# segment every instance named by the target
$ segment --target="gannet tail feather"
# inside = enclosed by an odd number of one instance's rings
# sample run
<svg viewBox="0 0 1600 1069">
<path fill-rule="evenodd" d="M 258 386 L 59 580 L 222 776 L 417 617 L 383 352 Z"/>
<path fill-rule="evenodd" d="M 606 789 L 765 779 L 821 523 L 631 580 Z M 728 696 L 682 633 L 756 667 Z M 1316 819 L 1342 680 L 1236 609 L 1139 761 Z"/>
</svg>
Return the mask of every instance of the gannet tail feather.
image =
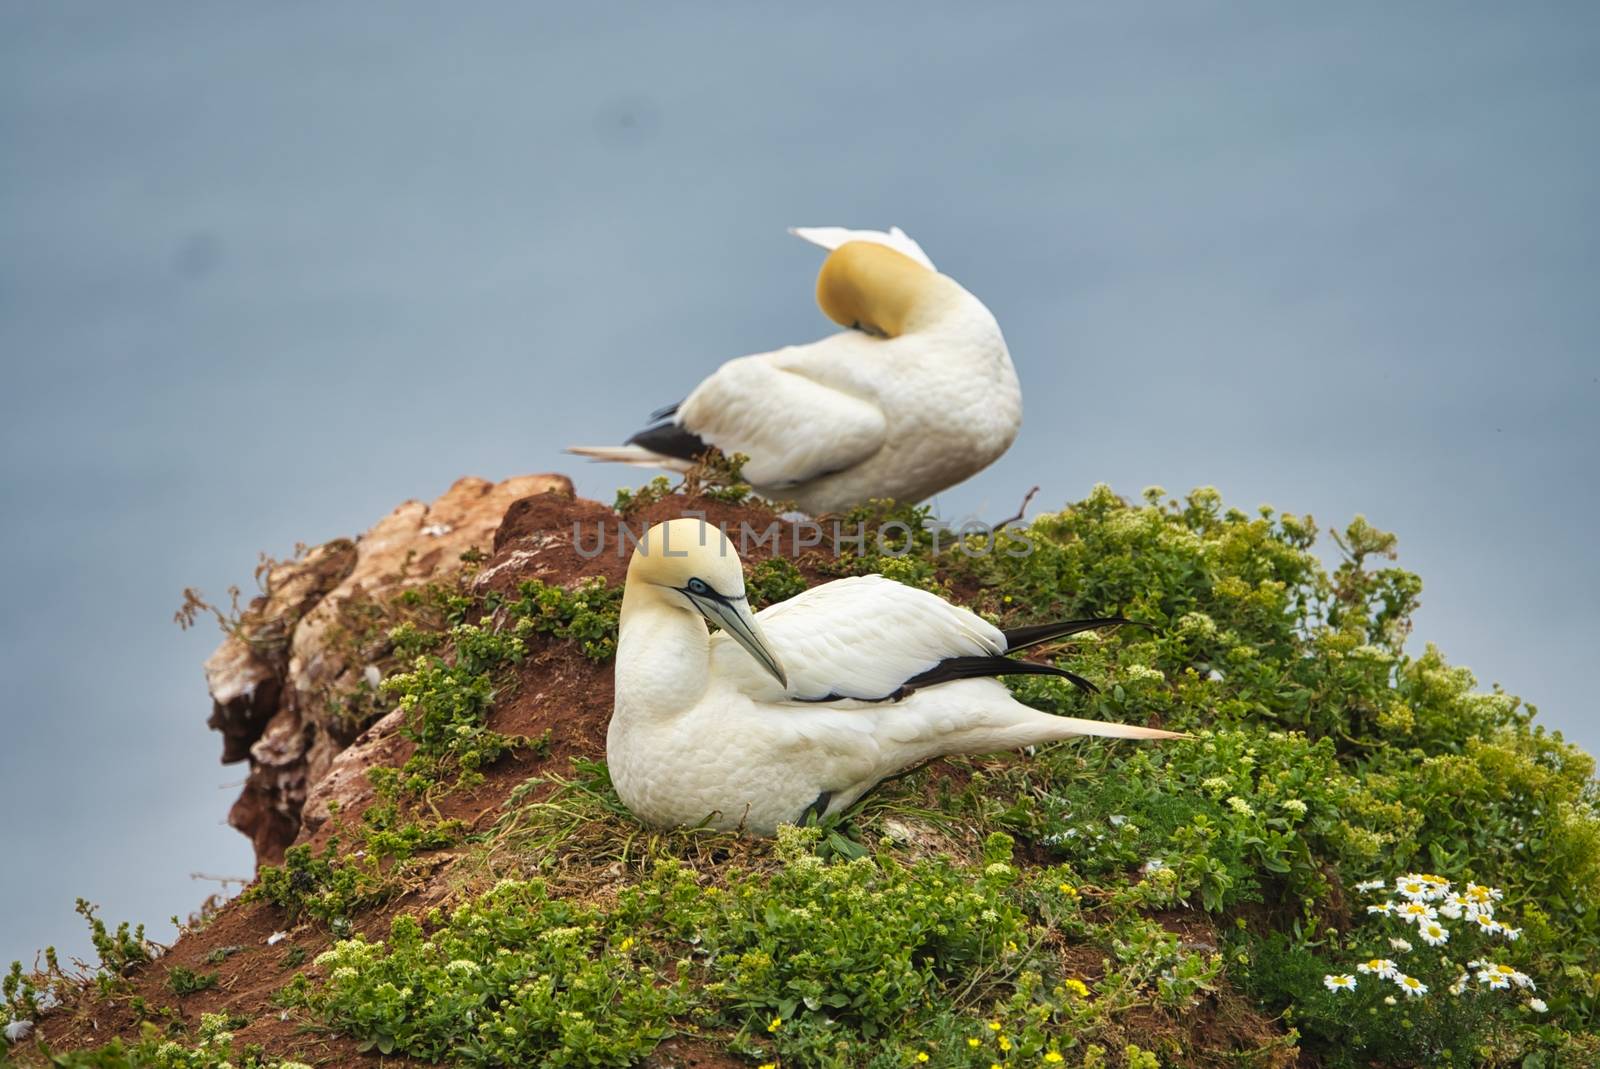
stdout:
<svg viewBox="0 0 1600 1069">
<path fill-rule="evenodd" d="M 1065 717 L 1055 717 L 1061 724 L 1062 732 L 1060 737 L 1091 736 L 1128 739 L 1174 739 L 1191 737 L 1184 733 L 1121 723 Z"/>
<path fill-rule="evenodd" d="M 640 467 L 661 469 L 682 472 L 688 471 L 692 467 L 692 463 L 683 459 L 658 453 L 638 445 L 616 446 L 571 446 L 566 449 L 567 453 L 585 457 L 600 462 L 621 463 Z"/>
<path fill-rule="evenodd" d="M 692 465 L 701 461 L 711 448 L 702 438 L 673 421 L 665 421 L 652 426 L 631 436 L 625 445 L 641 447 L 655 454 L 687 462 Z"/>
<path fill-rule="evenodd" d="M 961 679 L 1017 675 L 1051 675 L 1067 679 L 1085 693 L 1098 693 L 1098 689 L 1092 682 L 1071 671 L 1047 664 L 1013 659 L 1005 656 L 994 655 L 990 656 L 960 656 L 947 658 L 934 667 L 909 679 L 902 685 L 901 695 L 919 688 Z"/>
<path fill-rule="evenodd" d="M 1108 617 L 1062 621 L 1004 630 L 1007 651 L 1014 652 L 1046 642 L 1103 627 L 1126 625 L 1145 626 L 1121 617 Z"/>
</svg>

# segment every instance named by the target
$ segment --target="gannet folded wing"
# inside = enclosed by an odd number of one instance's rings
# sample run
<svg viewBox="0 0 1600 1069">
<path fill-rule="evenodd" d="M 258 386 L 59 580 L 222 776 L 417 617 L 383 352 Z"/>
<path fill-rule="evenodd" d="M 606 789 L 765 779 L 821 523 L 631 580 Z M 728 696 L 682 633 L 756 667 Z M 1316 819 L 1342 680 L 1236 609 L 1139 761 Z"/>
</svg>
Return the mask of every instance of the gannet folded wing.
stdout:
<svg viewBox="0 0 1600 1069">
<path fill-rule="evenodd" d="M 699 386 L 679 405 L 673 422 L 706 445 L 714 445 L 727 455 L 741 453 L 750 458 L 743 469 L 747 480 L 758 485 L 781 488 L 855 466 L 882 449 L 889 425 L 883 411 L 873 402 L 828 384 L 802 364 L 785 360 L 786 350 L 729 361 Z M 841 334 L 838 349 L 860 344 L 861 338 Z M 645 432 L 635 438 L 635 443 L 658 449 Z"/>
<path fill-rule="evenodd" d="M 788 688 L 781 687 L 724 633 L 714 636 L 712 648 L 714 671 L 727 674 L 745 694 L 760 701 L 820 701 L 850 699 L 873 702 L 891 698 L 910 680 L 951 658 L 998 656 L 1007 648 L 1003 633 L 977 615 L 930 593 L 875 574 L 836 580 L 811 589 L 755 615 L 787 672 Z"/>
</svg>

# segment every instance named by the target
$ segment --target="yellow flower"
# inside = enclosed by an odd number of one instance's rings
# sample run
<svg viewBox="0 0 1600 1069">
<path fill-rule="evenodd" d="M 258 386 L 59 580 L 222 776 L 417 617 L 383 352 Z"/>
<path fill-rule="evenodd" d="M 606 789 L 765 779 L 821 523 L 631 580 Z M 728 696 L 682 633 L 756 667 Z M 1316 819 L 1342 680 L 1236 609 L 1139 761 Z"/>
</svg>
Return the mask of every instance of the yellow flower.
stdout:
<svg viewBox="0 0 1600 1069">
<path fill-rule="evenodd" d="M 776 1032 L 782 1025 L 782 1019 L 779 1017 L 774 1017 L 770 1022 L 767 1029 L 770 1032 Z"/>
<path fill-rule="evenodd" d="M 768 1062 L 770 1063 L 764 1063 L 757 1068 L 759 1069 L 776 1069 L 776 1063 Z"/>
<path fill-rule="evenodd" d="M 1064 1061 L 1063 1057 L 1059 1052 L 1051 1050 L 1044 1055 L 1044 1060 L 1046 1063 L 1057 1064 Z"/>
<path fill-rule="evenodd" d="M 1001 1035 L 998 1041 L 998 1045 L 1002 1051 L 1010 1051 L 1012 1044 L 1008 1037 Z"/>
<path fill-rule="evenodd" d="M 981 1046 L 981 1042 L 977 1037 L 972 1037 L 967 1040 L 968 1047 L 975 1048 Z"/>
<path fill-rule="evenodd" d="M 1018 949 L 1017 944 L 1013 941 L 1008 941 L 1006 944 L 1006 951 L 1009 953 L 1016 953 Z"/>
<path fill-rule="evenodd" d="M 1089 994 L 1089 990 L 1085 984 L 1080 980 L 1075 978 L 1069 978 L 1064 982 L 1064 986 L 1080 998 L 1086 998 Z"/>
<path fill-rule="evenodd" d="M 619 947 L 620 951 L 626 952 L 632 948 L 635 940 L 630 936 L 623 939 Z"/>
<path fill-rule="evenodd" d="M 998 1032 L 1001 1030 L 1001 1024 L 997 1021 L 988 1021 L 988 1026 L 991 1031 Z"/>
<path fill-rule="evenodd" d="M 916 1061 L 920 1063 L 925 1063 L 929 1061 L 929 1055 L 925 1052 L 917 1052 Z"/>
<path fill-rule="evenodd" d="M 1061 893 L 1070 897 L 1076 897 L 1079 893 L 1076 887 L 1067 882 L 1063 882 L 1058 885 L 1058 889 Z"/>
</svg>

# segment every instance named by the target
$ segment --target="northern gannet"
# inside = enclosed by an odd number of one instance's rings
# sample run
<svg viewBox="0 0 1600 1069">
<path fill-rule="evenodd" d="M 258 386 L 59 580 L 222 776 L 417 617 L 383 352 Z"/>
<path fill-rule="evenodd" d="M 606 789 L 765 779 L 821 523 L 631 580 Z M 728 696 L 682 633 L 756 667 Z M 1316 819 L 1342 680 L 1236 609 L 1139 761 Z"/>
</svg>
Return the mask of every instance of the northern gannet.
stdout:
<svg viewBox="0 0 1600 1069">
<path fill-rule="evenodd" d="M 994 315 L 974 296 L 935 268 L 918 244 L 897 228 L 884 232 L 795 227 L 791 233 L 831 250 L 819 273 L 815 297 L 825 315 L 848 329 L 815 342 L 730 360 L 701 383 L 684 401 L 656 412 L 651 425 L 617 447 L 571 447 L 569 452 L 601 460 L 684 472 L 713 445 L 727 455 L 745 453 L 744 479 L 768 499 L 792 501 L 811 515 L 841 511 L 878 497 L 914 504 L 973 475 L 1001 456 L 1014 440 L 1021 423 L 1021 393 L 1011 358 Z"/>
<path fill-rule="evenodd" d="M 1083 735 L 1148 739 L 1181 737 L 1156 729 L 1051 715 L 1018 703 L 995 675 L 1034 673 L 1074 676 L 1051 666 L 1007 659 L 1006 652 L 1115 621 L 1078 621 L 1005 632 L 933 594 L 875 575 L 828 582 L 755 614 L 749 609 L 740 559 L 724 533 L 698 519 L 684 517 L 653 526 L 635 549 L 627 574 L 616 657 L 614 710 L 608 729 L 607 758 L 613 783 L 622 801 L 644 822 L 664 826 L 696 825 L 768 835 L 779 825 L 840 812 L 885 778 L 941 755 L 996 752 Z M 707 619 L 723 630 L 709 635 Z"/>
</svg>

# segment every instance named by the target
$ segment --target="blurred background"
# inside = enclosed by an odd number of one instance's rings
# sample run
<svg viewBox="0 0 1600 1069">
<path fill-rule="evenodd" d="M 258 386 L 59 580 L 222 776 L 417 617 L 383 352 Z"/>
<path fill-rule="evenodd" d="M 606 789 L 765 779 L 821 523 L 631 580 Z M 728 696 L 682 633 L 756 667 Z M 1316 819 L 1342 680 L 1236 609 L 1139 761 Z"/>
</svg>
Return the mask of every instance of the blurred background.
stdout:
<svg viewBox="0 0 1600 1069">
<path fill-rule="evenodd" d="M 1401 562 L 1426 580 L 1416 637 L 1540 706 L 1542 721 L 1599 750 L 1593 691 L 1600 439 L 1600 149 L 1600 7 L 1584 3 L 998 5 L 974 15 L 941 5 L 435 4 L 40 4 L 2 0 L 0 36 L 0 618 L 0 966 L 47 943 L 84 953 L 79 894 L 162 935 L 216 886 L 189 874 L 249 875 L 250 845 L 223 822 L 244 769 L 220 767 L 200 665 L 219 635 L 170 624 L 183 586 L 249 588 L 256 556 L 363 530 L 407 497 L 434 498 L 458 476 L 563 471 L 601 500 L 649 475 L 562 457 L 564 444 L 618 442 L 725 359 L 827 333 L 810 295 L 821 253 L 783 234 L 789 224 L 901 225 L 999 316 L 1024 384 L 1027 422 L 1008 456 L 937 502 L 944 518 L 1007 516 L 1036 482 L 1035 514 L 1107 482 L 1123 494 L 1214 484 L 1239 508 L 1269 503 L 1340 527 L 1358 512 L 1400 534 Z"/>
</svg>

